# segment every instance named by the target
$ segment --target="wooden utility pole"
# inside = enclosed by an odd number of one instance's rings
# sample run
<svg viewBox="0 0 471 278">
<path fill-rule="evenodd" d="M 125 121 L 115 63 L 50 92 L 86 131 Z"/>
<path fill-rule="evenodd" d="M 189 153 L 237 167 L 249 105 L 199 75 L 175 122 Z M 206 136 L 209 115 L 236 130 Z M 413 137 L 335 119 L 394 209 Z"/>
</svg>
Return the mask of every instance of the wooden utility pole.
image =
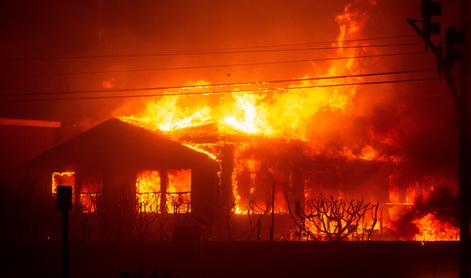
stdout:
<svg viewBox="0 0 471 278">
<path fill-rule="evenodd" d="M 470 58 L 468 54 L 469 44 L 466 39 L 470 37 L 466 22 L 468 20 L 467 15 L 467 0 L 461 0 L 462 22 L 461 22 L 464 38 L 464 46 L 461 69 L 461 85 L 459 90 L 454 79 L 452 70 L 454 62 L 457 57 L 448 44 L 447 47 L 447 55 L 444 57 L 443 51 L 441 46 L 435 46 L 430 39 L 430 33 L 423 29 L 427 23 L 429 27 L 431 22 L 425 23 L 426 19 L 418 20 L 408 18 L 407 21 L 425 43 L 426 49 L 430 49 L 436 58 L 439 72 L 443 72 L 446 83 L 451 95 L 455 110 L 458 133 L 458 170 L 459 194 L 460 228 L 460 278 L 470 278 L 471 247 L 470 234 L 470 190 L 471 164 L 470 155 L 469 112 L 469 105 L 468 88 L 469 82 L 467 65 Z M 445 37 L 445 41 L 450 40 L 455 40 L 455 32 L 450 37 L 449 28 Z M 432 1 L 422 0 L 422 13 L 424 13 L 424 3 L 430 5 Z M 417 22 L 423 22 L 422 30 L 417 26 Z"/>
<path fill-rule="evenodd" d="M 470 125 L 469 112 L 469 84 L 470 80 L 468 74 L 471 50 L 469 40 L 471 36 L 469 29 L 470 20 L 468 17 L 468 11 L 469 5 L 467 4 L 468 0 L 461 0 L 461 27 L 464 35 L 463 62 L 461 66 L 461 92 L 460 96 L 461 100 L 461 109 L 459 112 L 458 125 L 461 125 L 460 131 L 459 160 L 459 176 L 460 188 L 459 192 L 460 196 L 460 236 L 461 246 L 460 278 L 471 278 L 471 272 L 470 267 L 471 261 L 471 250 L 470 223 L 471 199 L 470 197 L 471 157 L 469 126 Z"/>
</svg>

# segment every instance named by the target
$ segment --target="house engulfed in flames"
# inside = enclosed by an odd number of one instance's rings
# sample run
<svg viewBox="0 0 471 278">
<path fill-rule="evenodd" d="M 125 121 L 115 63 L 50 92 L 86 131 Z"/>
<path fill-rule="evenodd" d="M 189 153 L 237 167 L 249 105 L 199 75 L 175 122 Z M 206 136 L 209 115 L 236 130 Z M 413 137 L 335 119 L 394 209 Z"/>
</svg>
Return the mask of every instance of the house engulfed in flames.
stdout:
<svg viewBox="0 0 471 278">
<path fill-rule="evenodd" d="M 48 186 L 52 202 L 58 185 L 71 185 L 73 189 L 73 237 L 91 239 L 129 239 L 164 240 L 179 236 L 188 236 L 218 240 L 268 240 L 271 228 L 275 239 L 303 239 L 299 236 L 293 236 L 293 212 L 298 203 L 303 207 L 312 199 L 321 194 L 330 194 L 341 198 L 343 194 L 349 198 L 364 199 L 381 204 L 377 210 L 369 239 L 381 239 L 389 237 L 384 228 L 388 223 L 391 211 L 388 193 L 388 178 L 392 167 L 389 162 L 311 154 L 306 144 L 297 140 L 285 141 L 253 136 L 227 134 L 223 140 L 210 132 L 211 127 L 204 127 L 204 136 L 194 136 L 200 133 L 192 129 L 173 134 L 173 140 L 168 136 L 123 122 L 117 119 L 111 119 L 48 151 L 28 163 L 28 168 L 44 170 L 52 176 Z M 276 225 L 272 228 L 271 213 Z"/>
<path fill-rule="evenodd" d="M 368 18 L 361 5 L 347 4 L 335 20 L 339 28 L 337 40 L 328 44 L 336 48 L 338 59 L 325 59 L 322 66 L 312 62 L 313 69 L 301 78 L 275 84 L 260 82 L 218 84 L 202 81 L 164 92 L 160 98 L 149 98 L 143 103 L 129 101 L 115 111 L 112 119 L 45 153 L 28 164 L 29 168 L 43 169 L 52 175 L 52 182 L 47 186 L 52 200 L 57 184 L 74 185 L 75 221 L 84 238 L 119 238 L 164 239 L 198 230 L 203 238 L 234 240 L 261 240 L 269 238 L 269 234 L 275 239 L 394 239 L 417 240 L 458 240 L 458 230 L 451 214 L 417 209 L 421 205 L 428 208 L 427 201 L 442 182 L 431 173 L 420 174 L 420 181 L 397 182 L 397 171 L 402 162 L 402 153 L 383 151 L 402 148 L 393 137 L 355 126 L 349 120 L 361 117 L 371 108 L 357 99 L 359 86 L 341 86 L 328 76 L 342 76 L 346 83 L 364 80 L 354 75 L 367 73 L 368 62 L 353 58 L 367 51 L 349 40 L 359 38 Z M 354 207 L 373 208 L 373 221 L 361 221 L 352 214 L 345 220 L 334 213 Z M 366 228 L 368 237 L 357 237 L 354 233 Z M 444 185 L 453 189 L 454 181 L 445 180 Z M 308 210 L 312 208 L 322 209 L 322 213 Z M 364 1 L 374 7 L 376 1 Z M 366 47 L 369 42 L 363 41 L 359 44 Z M 353 233 L 344 238 L 345 231 Z M 187 93 L 192 96 L 179 97 Z"/>
<path fill-rule="evenodd" d="M 27 168 L 44 170 L 51 174 L 51 197 L 55 196 L 57 185 L 71 185 L 73 189 L 74 214 L 79 222 L 87 219 L 89 225 L 79 227 L 80 233 L 74 236 L 93 238 L 129 238 L 137 225 L 143 224 L 149 219 L 136 219 L 134 215 L 160 214 L 164 215 L 175 214 L 191 214 L 202 223 L 209 223 L 213 221 L 213 204 L 216 200 L 217 170 L 217 163 L 203 154 L 199 153 L 156 133 L 124 123 L 117 119 L 111 119 L 46 152 L 28 163 Z"/>
<path fill-rule="evenodd" d="M 111 119 L 48 151 L 28 163 L 28 168 L 44 170 L 51 175 L 50 196 L 53 201 L 57 185 L 71 185 L 73 189 L 74 215 L 76 214 L 77 238 L 124 238 L 135 237 L 149 239 L 165 239 L 180 226 L 204 229 L 206 237 L 218 239 L 262 239 L 268 237 L 268 220 L 262 221 L 264 217 L 273 212 L 276 216 L 277 225 L 275 237 L 288 239 L 292 225 L 289 214 L 289 206 L 294 207 L 294 203 L 304 203 L 310 194 L 317 194 L 315 186 L 328 182 L 332 190 L 353 196 L 362 184 L 354 185 L 344 188 L 341 181 L 332 181 L 331 175 L 344 175 L 348 172 L 366 176 L 368 172 L 385 172 L 372 178 L 369 188 L 376 200 L 387 202 L 387 164 L 367 161 L 350 163 L 346 159 L 316 157 L 306 153 L 307 147 L 300 141 L 285 141 L 249 136 L 236 135 L 221 142 L 217 136 L 206 133 L 206 137 L 187 137 L 180 135 L 179 140 L 192 148 L 172 140 L 167 136 L 114 119 Z M 354 177 L 343 177 L 354 181 Z"/>
</svg>

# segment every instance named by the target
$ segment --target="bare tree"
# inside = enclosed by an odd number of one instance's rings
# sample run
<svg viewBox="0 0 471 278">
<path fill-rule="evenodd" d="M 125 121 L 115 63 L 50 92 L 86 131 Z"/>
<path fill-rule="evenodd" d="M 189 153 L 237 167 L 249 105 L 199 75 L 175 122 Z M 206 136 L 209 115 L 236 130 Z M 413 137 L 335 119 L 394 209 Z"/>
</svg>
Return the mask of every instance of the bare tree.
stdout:
<svg viewBox="0 0 471 278">
<path fill-rule="evenodd" d="M 170 213 L 172 213 L 175 221 L 174 224 L 174 231 L 176 227 L 180 227 L 184 226 L 193 225 L 192 220 L 197 220 L 192 217 L 191 210 L 191 197 L 190 192 L 179 192 L 177 193 L 167 193 L 167 200 L 169 207 L 167 206 Z"/>
<path fill-rule="evenodd" d="M 167 202 L 169 203 L 173 213 L 176 214 L 184 214 L 186 215 L 190 213 L 191 205 L 191 201 L 190 192 L 180 192 L 176 193 L 167 193 Z"/>
<path fill-rule="evenodd" d="M 271 204 L 269 203 L 264 207 L 258 206 L 254 200 L 250 200 L 249 203 L 247 211 L 247 216 L 248 214 L 250 228 L 249 229 L 249 240 L 251 240 L 253 236 L 254 232 L 255 233 L 257 241 L 261 241 L 261 233 L 263 220 L 265 215 L 270 211 L 271 211 Z"/>
<path fill-rule="evenodd" d="M 161 203 L 160 192 L 150 192 L 148 193 L 138 193 L 136 200 L 136 209 L 135 226 L 138 239 L 143 240 L 146 236 L 149 229 L 152 225 L 156 224 L 158 228 L 160 240 L 167 240 L 169 237 L 165 226 L 168 224 L 170 215 L 175 218 L 175 225 L 181 225 L 189 221 L 191 214 L 191 198 L 189 192 L 167 193 L 166 205 L 167 213 L 161 211 Z"/>
<path fill-rule="evenodd" d="M 75 215 L 77 226 L 77 236 L 82 239 L 86 239 L 89 240 L 93 238 L 94 230 L 97 225 L 97 215 L 98 211 L 102 209 L 102 193 L 94 192 L 93 193 L 87 192 L 78 192 L 74 194 L 80 194 L 79 199 L 79 204 L 75 205 L 79 207 L 75 211 Z"/>
<path fill-rule="evenodd" d="M 314 198 L 306 200 L 304 210 L 298 200 L 293 211 L 287 199 L 289 213 L 296 227 L 295 236 L 299 239 L 320 241 L 322 240 L 329 241 L 352 240 L 370 240 L 378 219 L 378 213 L 379 203 L 370 203 L 363 200 L 357 200 L 337 199 L 332 196 L 328 198 L 321 194 Z"/>
<path fill-rule="evenodd" d="M 150 226 L 154 223 L 158 223 L 160 234 L 160 239 L 165 239 L 167 237 L 164 230 L 163 223 L 164 222 L 162 218 L 163 216 L 160 210 L 160 192 L 142 193 L 137 194 L 136 203 L 136 209 L 135 226 L 137 234 L 138 239 L 141 240 L 145 239 L 148 230 Z"/>
</svg>

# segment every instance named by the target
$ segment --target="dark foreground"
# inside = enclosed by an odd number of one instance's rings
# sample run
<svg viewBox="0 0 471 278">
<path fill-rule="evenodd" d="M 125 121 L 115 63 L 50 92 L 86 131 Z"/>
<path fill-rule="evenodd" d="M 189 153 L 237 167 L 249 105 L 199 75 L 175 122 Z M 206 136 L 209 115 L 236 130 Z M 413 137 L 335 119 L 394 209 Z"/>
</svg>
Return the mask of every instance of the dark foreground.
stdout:
<svg viewBox="0 0 471 278">
<path fill-rule="evenodd" d="M 358 277 L 445 277 L 458 277 L 459 248 L 457 242 L 439 242 L 422 244 L 418 242 L 276 242 L 207 242 L 194 247 L 166 242 L 72 242 L 71 247 L 71 277 L 120 277 L 121 272 L 137 272 L 143 264 L 149 272 L 156 268 L 170 273 L 172 277 L 188 278 L 193 277 Z M 2 249 L 2 272 L 0 277 L 59 277 L 60 247 L 56 242 L 35 242 L 31 243 L 2 244 L 7 247 Z"/>
</svg>

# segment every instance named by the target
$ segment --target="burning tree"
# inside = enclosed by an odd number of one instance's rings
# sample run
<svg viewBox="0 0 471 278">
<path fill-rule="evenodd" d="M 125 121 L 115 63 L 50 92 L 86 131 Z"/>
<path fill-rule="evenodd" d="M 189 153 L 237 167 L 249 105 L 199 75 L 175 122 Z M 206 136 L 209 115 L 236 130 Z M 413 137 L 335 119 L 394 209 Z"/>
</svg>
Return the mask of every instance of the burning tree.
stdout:
<svg viewBox="0 0 471 278">
<path fill-rule="evenodd" d="M 298 200 L 295 204 L 294 212 L 288 203 L 289 213 L 296 227 L 295 236 L 299 239 L 320 241 L 321 240 L 333 241 L 348 240 L 370 240 L 377 222 L 379 203 L 370 203 L 363 200 L 357 200 L 337 199 L 332 196 L 328 198 L 321 194 L 317 197 L 306 200 L 304 210 Z"/>
</svg>

